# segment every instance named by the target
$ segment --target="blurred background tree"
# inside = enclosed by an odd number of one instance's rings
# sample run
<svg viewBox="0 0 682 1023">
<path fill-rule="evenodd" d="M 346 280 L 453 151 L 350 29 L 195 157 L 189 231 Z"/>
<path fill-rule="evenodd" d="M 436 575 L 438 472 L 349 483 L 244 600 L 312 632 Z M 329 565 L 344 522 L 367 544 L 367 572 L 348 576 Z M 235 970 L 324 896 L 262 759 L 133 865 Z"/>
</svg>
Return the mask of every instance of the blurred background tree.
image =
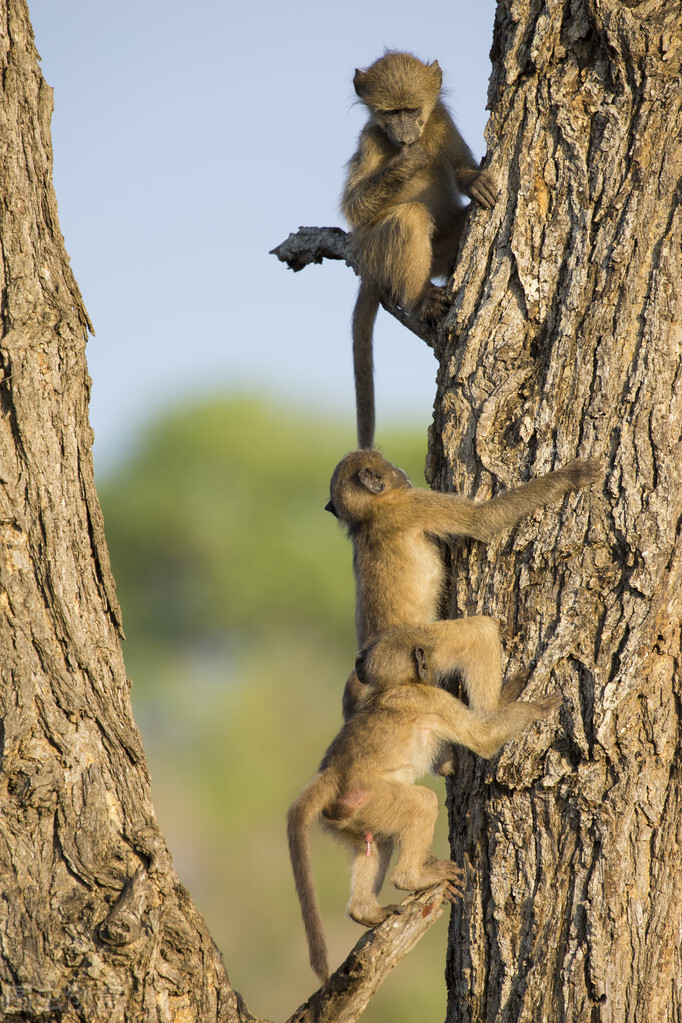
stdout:
<svg viewBox="0 0 682 1023">
<path fill-rule="evenodd" d="M 313 984 L 288 858 L 284 822 L 287 806 L 310 777 L 340 722 L 340 695 L 355 653 L 354 600 L 350 545 L 334 519 L 324 512 L 331 470 L 353 441 L 353 422 L 328 422 L 322 432 L 317 419 L 269 403 L 225 396 L 180 408 L 149 424 L 131 454 L 108 473 L 99 485 L 113 570 L 124 616 L 126 669 L 133 681 L 132 702 L 152 773 L 155 808 L 178 870 L 222 951 L 233 985 L 245 994 L 252 1013 L 282 1019 L 307 997 Z M 443 969 L 446 934 L 445 918 L 417 945 L 406 968 L 397 969 L 370 1003 L 368 1020 L 439 1019 L 445 1012 Z M 349 887 L 344 852 L 321 835 L 314 850 L 332 962 L 340 962 L 362 932 L 343 914 Z M 424 434 L 417 427 L 387 435 L 386 454 L 423 486 Z M 443 809 L 439 844 L 446 856 L 446 815 Z"/>
</svg>

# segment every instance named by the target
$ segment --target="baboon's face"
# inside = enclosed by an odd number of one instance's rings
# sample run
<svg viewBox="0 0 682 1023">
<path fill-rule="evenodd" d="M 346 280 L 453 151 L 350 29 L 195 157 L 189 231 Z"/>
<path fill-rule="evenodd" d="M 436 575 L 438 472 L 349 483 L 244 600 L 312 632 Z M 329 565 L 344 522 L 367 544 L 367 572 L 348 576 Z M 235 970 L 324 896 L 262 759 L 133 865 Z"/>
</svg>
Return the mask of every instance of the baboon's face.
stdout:
<svg viewBox="0 0 682 1023">
<path fill-rule="evenodd" d="M 418 107 L 390 110 L 380 110 L 376 112 L 375 119 L 392 143 L 400 147 L 412 144 L 419 139 L 423 131 L 426 120 L 422 108 Z"/>
</svg>

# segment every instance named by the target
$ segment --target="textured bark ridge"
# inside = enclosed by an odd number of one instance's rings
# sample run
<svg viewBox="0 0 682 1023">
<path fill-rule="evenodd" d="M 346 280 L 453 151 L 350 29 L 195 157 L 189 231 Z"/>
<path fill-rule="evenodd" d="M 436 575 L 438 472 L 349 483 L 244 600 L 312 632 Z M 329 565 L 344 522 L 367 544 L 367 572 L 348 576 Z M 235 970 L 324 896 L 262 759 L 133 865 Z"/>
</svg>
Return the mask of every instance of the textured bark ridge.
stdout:
<svg viewBox="0 0 682 1023">
<path fill-rule="evenodd" d="M 681 106 L 682 8 L 678 0 L 535 2 L 500 2 L 495 27 L 488 141 L 501 196 L 495 209 L 471 225 L 456 271 L 429 461 L 435 484 L 481 498 L 581 455 L 604 461 L 605 487 L 567 498 L 561 508 L 547 509 L 496 545 L 458 545 L 453 551 L 452 614 L 489 613 L 500 621 L 511 670 L 534 668 L 528 695 L 559 687 L 566 701 L 559 717 L 507 748 L 493 767 L 465 757 L 449 794 L 454 857 L 470 861 L 474 880 L 462 907 L 453 912 L 448 963 L 449 1019 L 459 1021 L 679 1021 L 682 1017 L 682 802 L 680 790 L 680 677 L 682 458 L 682 315 Z"/>
<path fill-rule="evenodd" d="M 94 485 L 87 407 L 90 386 L 84 357 L 88 319 L 64 249 L 52 184 L 50 130 L 52 91 L 41 78 L 24 0 L 0 4 L 0 287 L 2 295 L 0 357 L 0 697 L 2 760 L 0 784 L 0 1018 L 16 1020 L 113 1021 L 247 1019 L 228 983 L 219 953 L 174 872 L 152 810 L 148 774 L 138 732 L 133 723 L 120 644 L 121 622 Z"/>
</svg>

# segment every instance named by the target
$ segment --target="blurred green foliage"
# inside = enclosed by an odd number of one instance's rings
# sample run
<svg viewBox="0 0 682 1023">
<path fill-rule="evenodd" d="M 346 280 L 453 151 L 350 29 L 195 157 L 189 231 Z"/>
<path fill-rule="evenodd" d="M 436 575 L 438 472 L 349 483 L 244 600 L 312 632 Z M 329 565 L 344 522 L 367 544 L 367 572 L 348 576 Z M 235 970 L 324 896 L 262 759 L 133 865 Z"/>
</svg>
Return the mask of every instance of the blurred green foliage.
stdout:
<svg viewBox="0 0 682 1023">
<path fill-rule="evenodd" d="M 314 989 L 287 853 L 284 822 L 287 806 L 314 772 L 328 742 L 340 725 L 340 696 L 355 653 L 354 602 L 350 544 L 333 517 L 323 511 L 334 464 L 354 445 L 354 425 L 318 420 L 257 400 L 217 398 L 177 409 L 149 426 L 125 461 L 98 483 L 113 567 L 124 617 L 126 666 L 133 683 L 133 704 L 152 772 L 156 810 L 178 870 L 223 952 L 231 980 L 256 1015 L 284 1020 Z M 442 919 L 380 989 L 363 1018 L 369 1021 L 437 1020 L 445 1016 L 443 969 L 447 927 Z M 343 914 L 349 885 L 342 851 L 324 836 L 316 842 L 314 857 L 332 963 L 340 963 L 362 932 Z M 385 454 L 422 486 L 426 442 L 423 430 L 386 433 Z"/>
</svg>

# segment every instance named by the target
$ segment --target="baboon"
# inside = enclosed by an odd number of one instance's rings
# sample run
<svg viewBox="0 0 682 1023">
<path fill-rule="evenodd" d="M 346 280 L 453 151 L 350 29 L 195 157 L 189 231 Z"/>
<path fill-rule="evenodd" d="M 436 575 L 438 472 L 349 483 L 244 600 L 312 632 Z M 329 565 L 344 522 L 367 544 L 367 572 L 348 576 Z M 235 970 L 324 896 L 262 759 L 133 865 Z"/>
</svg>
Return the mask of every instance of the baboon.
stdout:
<svg viewBox="0 0 682 1023">
<path fill-rule="evenodd" d="M 355 92 L 370 114 L 360 135 L 357 151 L 351 159 L 340 207 L 351 228 L 351 247 L 360 267 L 361 281 L 353 316 L 352 330 L 359 448 L 373 448 L 375 419 L 372 350 L 373 327 L 381 297 L 389 297 L 408 312 L 425 320 L 439 319 L 447 307 L 444 288 L 435 286 L 430 279 L 452 273 L 466 211 L 459 196 L 467 195 L 484 207 L 493 207 L 497 188 L 489 173 L 480 169 L 440 97 L 443 76 L 437 61 L 427 65 L 409 53 L 388 51 L 365 71 L 356 69 L 354 79 Z"/>
<path fill-rule="evenodd" d="M 347 455 L 335 468 L 330 484 L 330 501 L 326 506 L 346 527 L 353 544 L 353 559 L 356 587 L 356 626 L 359 648 L 396 625 L 419 626 L 425 645 L 432 647 L 432 668 L 441 678 L 457 670 L 461 672 L 470 706 L 476 711 L 491 711 L 497 707 L 501 687 L 502 655 L 496 622 L 486 616 L 436 621 L 445 581 L 444 564 L 436 542 L 457 535 L 468 536 L 485 542 L 544 505 L 557 501 L 569 492 L 596 482 L 602 474 L 597 462 L 576 460 L 561 468 L 484 502 L 474 502 L 461 496 L 413 487 L 405 473 L 386 460 L 379 450 L 358 450 Z M 363 689 L 354 671 L 344 693 L 344 716 L 349 718 Z"/>
<path fill-rule="evenodd" d="M 462 872 L 452 860 L 437 860 L 430 851 L 438 812 L 438 799 L 434 791 L 413 783 L 439 763 L 444 749 L 457 742 L 484 757 L 492 757 L 503 744 L 532 722 L 544 717 L 560 706 L 561 696 L 554 694 L 533 702 L 510 701 L 490 715 L 478 714 L 435 684 L 436 674 L 432 667 L 433 647 L 412 644 L 419 631 L 399 628 L 379 637 L 359 653 L 355 668 L 368 690 L 364 701 L 329 746 L 316 775 L 288 810 L 288 831 L 290 856 L 308 942 L 311 966 L 322 983 L 329 975 L 326 946 L 313 880 L 310 850 L 310 828 L 317 818 L 347 846 L 353 858 L 349 916 L 369 928 L 382 922 L 400 907 L 380 904 L 377 900 L 395 843 L 400 849 L 391 882 L 400 890 L 418 890 L 449 880 L 448 896 L 453 899 L 462 894 Z"/>
</svg>

